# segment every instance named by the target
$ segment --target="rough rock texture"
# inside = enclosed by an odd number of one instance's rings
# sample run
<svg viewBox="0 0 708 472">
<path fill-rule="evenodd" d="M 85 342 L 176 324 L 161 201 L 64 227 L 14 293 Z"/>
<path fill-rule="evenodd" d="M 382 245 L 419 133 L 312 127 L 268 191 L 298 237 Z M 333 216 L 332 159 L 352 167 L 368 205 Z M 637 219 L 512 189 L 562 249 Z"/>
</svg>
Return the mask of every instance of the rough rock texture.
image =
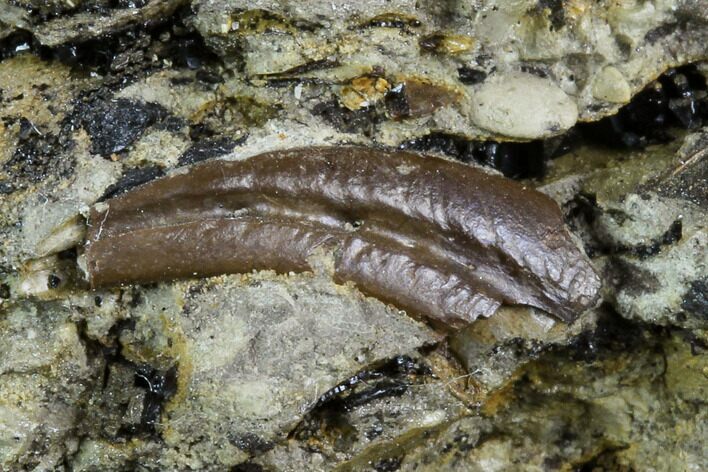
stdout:
<svg viewBox="0 0 708 472">
<path fill-rule="evenodd" d="M 186 0 L 144 0 L 108 2 L 101 0 L 75 0 L 71 1 L 57 0 L 17 0 L 0 4 L 0 25 L 5 24 L 8 32 L 23 29 L 31 30 L 36 39 L 44 46 L 52 47 L 81 40 L 99 38 L 115 31 L 125 29 L 138 24 L 151 21 L 161 21 L 172 13 L 180 6 L 186 4 Z"/>
<path fill-rule="evenodd" d="M 515 377 L 515 372 L 519 366 L 537 357 L 550 346 L 564 345 L 580 333 L 593 328 L 597 317 L 597 312 L 591 311 L 570 325 L 556 321 L 543 312 L 529 308 L 503 307 L 492 317 L 476 323 L 450 337 L 450 347 L 468 372 L 470 382 L 474 382 L 478 395 L 499 389 Z"/>
<path fill-rule="evenodd" d="M 331 93 L 342 101 L 343 85 L 365 76 L 384 77 L 393 91 L 404 85 L 407 78 L 424 79 L 447 87 L 458 95 L 455 101 L 418 118 L 382 125 L 376 139 L 391 144 L 405 136 L 420 135 L 431 130 L 443 130 L 480 138 L 496 136 L 506 139 L 530 139 L 562 133 L 579 120 L 593 120 L 614 112 L 634 94 L 669 67 L 706 58 L 707 19 L 704 0 L 680 2 L 551 2 L 523 1 L 448 2 L 382 1 L 363 2 L 327 1 L 299 2 L 212 0 L 197 2 L 198 12 L 194 23 L 209 45 L 229 62 L 242 64 L 245 76 L 268 83 L 279 80 L 309 79 L 302 89 L 318 88 L 321 102 Z M 370 99 L 357 108 L 370 108 Z M 316 104 L 310 101 L 309 109 L 316 110 Z"/>
<path fill-rule="evenodd" d="M 329 282 L 313 277 L 295 277 L 283 282 L 248 276 L 241 284 L 221 283 L 217 279 L 208 284 L 188 287 L 193 294 L 185 303 L 182 319 L 175 321 L 187 347 L 179 356 L 179 377 L 186 383 L 167 407 L 167 414 L 162 420 L 163 436 L 168 446 L 176 449 L 196 467 L 238 464 L 250 455 L 264 452 L 286 436 L 323 393 L 367 365 L 433 343 L 437 337 L 420 325 L 370 299 L 363 299 Z M 195 429 L 200 431 L 200 440 L 193 439 Z M 220 451 L 217 457 L 212 456 L 215 447 Z M 142 315 L 151 318 L 155 316 L 154 312 Z"/>
<path fill-rule="evenodd" d="M 102 360 L 88 358 L 86 350 L 80 339 L 77 325 L 71 321 L 72 312 L 55 303 L 44 305 L 24 302 L 3 310 L 0 327 L 0 469 L 5 470 L 49 470 L 75 451 L 78 445 L 78 439 L 75 434 L 76 425 L 82 417 L 81 405 L 100 372 Z"/>
<path fill-rule="evenodd" d="M 610 323 L 594 342 L 601 344 L 601 352 L 584 351 L 592 345 L 570 347 L 545 356 L 523 370 L 519 380 L 488 403 L 481 416 L 465 418 L 427 440 L 400 461 L 400 470 L 532 470 L 687 470 L 703 470 L 708 464 L 703 442 L 706 434 L 705 383 L 697 374 L 707 366 L 704 348 L 694 348 L 703 342 L 675 332 L 656 334 L 644 329 Z M 568 357 L 576 362 L 567 362 Z"/>
<path fill-rule="evenodd" d="M 706 1 L 519 2 L 325 1 L 0 1 L 0 470 L 653 470 L 705 470 L 707 322 L 706 239 L 707 92 Z M 275 149 L 342 143 L 406 148 L 488 166 L 540 189 L 561 204 L 568 224 L 602 276 L 604 303 L 567 325 L 524 307 L 505 307 L 493 316 L 449 337 L 322 275 L 253 274 L 91 291 L 84 280 L 82 247 L 88 206 L 188 164 L 214 158 L 237 159 Z"/>
<path fill-rule="evenodd" d="M 575 190 L 585 197 L 573 203 L 583 214 L 577 224 L 585 229 L 585 234 L 593 240 L 591 250 L 604 255 L 598 258 L 613 287 L 610 298 L 612 305 L 624 316 L 650 323 L 706 329 L 707 324 L 704 297 L 708 261 L 706 223 L 708 185 L 706 181 L 706 146 L 708 135 L 706 128 L 679 141 L 651 147 L 646 150 L 632 153 L 621 161 L 607 161 L 607 155 L 579 150 L 558 160 L 558 179 L 555 187 L 564 180 L 561 175 L 574 157 L 582 159 L 585 155 L 605 162 L 586 173 L 580 171 L 582 181 Z M 577 158 L 572 164 L 578 173 Z"/>
</svg>

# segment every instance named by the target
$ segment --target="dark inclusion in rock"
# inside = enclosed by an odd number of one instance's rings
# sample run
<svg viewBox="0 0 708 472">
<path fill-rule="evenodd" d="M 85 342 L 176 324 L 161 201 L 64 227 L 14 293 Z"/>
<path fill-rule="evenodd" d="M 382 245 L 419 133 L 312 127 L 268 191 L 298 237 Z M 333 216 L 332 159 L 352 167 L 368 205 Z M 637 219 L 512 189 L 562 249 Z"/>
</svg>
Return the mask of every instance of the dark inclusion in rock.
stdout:
<svg viewBox="0 0 708 472">
<path fill-rule="evenodd" d="M 550 158 L 555 157 L 558 150 L 558 143 L 554 140 L 543 141 L 537 140 L 525 143 L 485 141 L 475 141 L 466 139 L 462 137 L 444 133 L 432 133 L 427 135 L 402 143 L 399 148 L 426 152 L 433 151 L 447 155 L 463 162 L 474 162 L 491 167 L 502 172 L 505 176 L 515 178 L 540 178 L 546 173 L 546 161 Z"/>
<path fill-rule="evenodd" d="M 708 95 L 705 78 L 696 70 L 695 66 L 685 66 L 675 69 L 671 69 L 637 95 L 615 115 L 603 119 L 597 122 L 580 124 L 579 128 L 588 140 L 615 147 L 642 148 L 650 144 L 667 142 L 673 139 L 667 132 L 668 127 L 675 126 L 688 129 L 696 129 L 702 126 L 708 118 Z"/>
<path fill-rule="evenodd" d="M 694 130 L 708 121 L 708 94 L 705 79 L 693 66 L 685 66 L 669 71 L 641 92 L 616 114 L 593 123 L 581 123 L 561 136 L 521 143 L 471 140 L 451 134 L 436 132 L 402 143 L 401 149 L 440 152 L 463 162 L 474 162 L 497 169 L 507 177 L 518 178 L 538 178 L 545 175 L 547 161 L 569 151 L 584 141 L 618 147 L 641 148 L 650 144 L 665 142 L 674 139 L 668 131 L 673 126 Z M 472 84 L 484 81 L 486 73 L 481 70 L 463 67 L 459 69 L 459 78 L 463 83 Z"/>
<path fill-rule="evenodd" d="M 87 104 L 82 104 L 78 106 L 77 114 L 83 126 L 91 137 L 92 145 L 92 152 L 105 157 L 124 150 L 141 136 L 145 129 L 167 116 L 167 111 L 159 105 L 150 103 L 145 103 L 124 99 L 109 100 L 98 99 Z"/>
<path fill-rule="evenodd" d="M 141 8 L 148 4 L 148 0 L 114 0 L 114 8 Z"/>
<path fill-rule="evenodd" d="M 159 420 L 163 405 L 177 392 L 177 368 L 173 367 L 165 371 L 159 371 L 148 365 L 138 366 L 135 375 L 135 381 L 136 385 L 146 390 L 140 424 L 148 430 L 154 430 L 156 424 Z"/>
<path fill-rule="evenodd" d="M 265 469 L 260 465 L 256 463 L 252 462 L 246 462 L 244 463 L 238 464 L 229 469 L 229 472 L 264 472 Z"/>
<path fill-rule="evenodd" d="M 48 60 L 56 60 L 70 67 L 83 70 L 93 70 L 97 71 L 103 75 L 111 71 L 113 62 L 117 55 L 116 46 L 108 38 L 100 40 L 91 40 L 81 43 L 74 44 L 72 43 L 65 44 L 52 48 L 40 47 L 38 50 L 41 57 Z"/>
<path fill-rule="evenodd" d="M 428 366 L 418 363 L 409 356 L 403 355 L 394 358 L 377 367 L 361 371 L 321 395 L 313 409 L 336 409 L 348 411 L 379 398 L 394 396 L 399 396 L 407 391 L 411 376 L 431 376 L 432 372 Z"/>
<path fill-rule="evenodd" d="M 227 137 L 221 137 L 203 140 L 194 144 L 179 157 L 178 165 L 186 165 L 193 164 L 211 158 L 226 154 L 230 152 L 237 146 L 244 143 L 248 136 L 244 136 L 237 140 L 233 140 Z"/>
<path fill-rule="evenodd" d="M 323 430 L 341 430 L 345 434 L 351 430 L 346 414 L 379 399 L 399 397 L 407 392 L 411 387 L 425 382 L 433 378 L 432 370 L 425 364 L 405 355 L 401 355 L 375 364 L 340 383 L 323 394 L 303 419 L 292 431 L 290 436 L 302 440 L 307 440 L 320 435 Z M 382 425 L 376 424 L 373 428 L 365 432 L 366 437 L 371 440 L 383 433 Z"/>
<path fill-rule="evenodd" d="M 170 41 L 161 51 L 161 55 L 170 58 L 176 67 L 184 67 L 189 69 L 202 71 L 204 66 L 209 64 L 218 62 L 219 58 L 211 50 L 207 48 L 201 36 L 194 34 L 190 34 L 183 37 L 178 37 Z M 201 78 L 207 78 L 206 82 L 215 83 L 223 81 L 219 78 L 202 72 Z"/>
<path fill-rule="evenodd" d="M 109 186 L 99 200 L 100 201 L 116 196 L 142 184 L 144 184 L 148 182 L 164 175 L 164 171 L 160 167 L 153 165 L 154 166 L 141 167 L 129 169 L 123 173 L 122 177 L 115 183 Z"/>
<path fill-rule="evenodd" d="M 3 166 L 4 169 L 13 174 L 27 178 L 31 181 L 36 182 L 41 181 L 49 172 L 51 165 L 51 161 L 54 159 L 53 152 L 55 148 L 56 135 L 47 133 L 47 135 L 41 137 L 37 136 L 20 140 L 12 156 Z"/>
<path fill-rule="evenodd" d="M 634 246 L 620 246 L 612 248 L 612 252 L 616 254 L 621 253 L 628 253 L 642 259 L 650 257 L 660 252 L 663 247 L 673 244 L 681 239 L 682 235 L 682 223 L 680 219 L 674 221 L 661 237 L 654 240 L 648 243 Z"/>
<path fill-rule="evenodd" d="M 220 62 L 219 57 L 206 47 L 202 37 L 188 24 L 193 13 L 187 5 L 183 5 L 170 14 L 148 19 L 142 23 L 129 25 L 101 36 L 88 39 L 81 38 L 52 47 L 40 46 L 37 41 L 29 43 L 34 51 L 46 60 L 57 60 L 78 70 L 86 72 L 93 71 L 105 76 L 104 83 L 120 87 L 147 71 L 161 68 L 168 64 L 173 68 L 201 69 Z M 109 16 L 114 8 L 122 9 L 129 5 L 136 5 L 128 8 L 141 8 L 147 4 L 149 0 L 102 0 L 98 6 L 93 2 L 80 2 L 76 10 L 85 10 Z M 0 41 L 0 59 L 3 54 L 3 41 Z"/>
<path fill-rule="evenodd" d="M 260 455 L 272 449 L 276 445 L 272 442 L 264 439 L 253 433 L 242 433 L 240 434 L 228 433 L 229 442 L 252 456 Z"/>
<path fill-rule="evenodd" d="M 390 458 L 381 459 L 376 462 L 373 466 L 377 472 L 391 472 L 399 470 L 401 464 L 403 459 L 402 457 L 388 457 Z"/>
<path fill-rule="evenodd" d="M 539 0 L 537 8 L 542 12 L 548 12 L 548 17 L 551 23 L 551 31 L 557 31 L 564 27 L 566 21 L 563 0 Z"/>
<path fill-rule="evenodd" d="M 673 69 L 662 76 L 660 80 L 668 95 L 668 107 L 672 114 L 674 120 L 679 126 L 689 129 L 698 129 L 708 118 L 708 95 L 705 78 L 692 67 L 688 66 L 683 68 Z"/>
<path fill-rule="evenodd" d="M 11 182 L 7 181 L 0 181 L 0 195 L 13 193 L 16 189 L 14 185 Z"/>
<path fill-rule="evenodd" d="M 464 84 L 468 85 L 472 85 L 484 82 L 488 74 L 484 70 L 467 67 L 462 67 L 458 69 L 458 79 Z"/>
<path fill-rule="evenodd" d="M 30 51 L 37 47 L 31 33 L 23 30 L 18 30 L 5 37 L 0 40 L 0 61 L 14 56 L 29 50 Z"/>
<path fill-rule="evenodd" d="M 0 184 L 0 193 L 11 193 L 26 184 L 22 181 L 39 182 L 49 175 L 68 176 L 73 170 L 73 159 L 62 154 L 72 146 L 73 142 L 69 139 L 70 131 L 70 123 L 64 119 L 59 135 L 40 129 L 35 124 L 23 117 L 19 119 L 19 125 L 18 143 L 10 159 L 1 166 L 12 178 Z M 15 120 L 4 120 L 6 125 Z"/>
<path fill-rule="evenodd" d="M 700 280 L 696 280 L 692 282 L 689 291 L 684 296 L 681 307 L 685 310 L 699 315 L 708 320 L 708 279 L 702 279 Z"/>
<path fill-rule="evenodd" d="M 380 15 L 376 16 L 361 24 L 362 27 L 396 28 L 406 30 L 409 28 L 415 28 L 420 27 L 422 23 L 417 18 L 403 14 L 389 13 L 385 13 Z"/>
<path fill-rule="evenodd" d="M 383 120 L 383 119 L 374 107 L 367 107 L 353 111 L 339 104 L 338 100 L 334 99 L 330 101 L 319 103 L 313 109 L 314 114 L 320 116 L 326 121 L 342 132 L 353 133 L 360 133 L 366 136 L 371 136 L 374 134 L 375 126 Z"/>
<path fill-rule="evenodd" d="M 615 356 L 619 353 L 630 353 L 646 346 L 647 341 L 652 338 L 651 331 L 658 332 L 663 328 L 629 321 L 617 313 L 608 304 L 603 304 L 598 311 L 599 317 L 595 329 L 591 331 L 585 331 L 574 338 L 568 346 L 551 346 L 549 351 L 562 353 L 562 355 L 574 361 L 590 363 L 602 359 Z"/>
</svg>

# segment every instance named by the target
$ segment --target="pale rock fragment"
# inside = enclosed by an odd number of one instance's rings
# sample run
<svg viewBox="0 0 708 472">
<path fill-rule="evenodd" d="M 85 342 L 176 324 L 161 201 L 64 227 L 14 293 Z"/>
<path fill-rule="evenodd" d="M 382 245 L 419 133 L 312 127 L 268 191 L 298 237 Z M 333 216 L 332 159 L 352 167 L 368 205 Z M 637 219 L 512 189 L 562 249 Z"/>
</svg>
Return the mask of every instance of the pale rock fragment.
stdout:
<svg viewBox="0 0 708 472">
<path fill-rule="evenodd" d="M 595 76 L 592 87 L 593 95 L 596 99 L 614 103 L 625 103 L 629 101 L 631 97 L 631 89 L 629 84 L 621 72 L 616 68 L 612 66 L 607 66 Z"/>
<path fill-rule="evenodd" d="M 535 139 L 559 134 L 573 126 L 578 118 L 578 107 L 571 98 L 549 80 L 525 73 L 514 73 L 510 74 L 498 74 L 490 77 L 473 92 L 471 108 L 471 117 L 475 124 L 480 127 L 498 134 L 521 139 Z"/>
</svg>

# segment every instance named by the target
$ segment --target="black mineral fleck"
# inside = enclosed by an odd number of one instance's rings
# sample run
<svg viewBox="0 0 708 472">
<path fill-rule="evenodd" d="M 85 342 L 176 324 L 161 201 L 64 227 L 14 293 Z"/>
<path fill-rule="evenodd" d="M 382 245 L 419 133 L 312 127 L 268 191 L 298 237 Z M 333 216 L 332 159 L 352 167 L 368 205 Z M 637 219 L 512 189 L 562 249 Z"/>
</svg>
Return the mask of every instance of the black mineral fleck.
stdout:
<svg viewBox="0 0 708 472">
<path fill-rule="evenodd" d="M 498 170 L 508 177 L 519 178 L 531 178 L 542 177 L 546 170 L 546 163 L 542 141 L 537 140 L 526 143 L 516 143 L 510 142 L 500 143 L 492 141 L 486 141 L 475 145 L 473 155 L 478 162 Z"/>
<path fill-rule="evenodd" d="M 262 454 L 268 451 L 274 447 L 273 443 L 264 439 L 257 435 L 252 433 L 245 433 L 241 434 L 229 434 L 229 441 L 234 445 L 240 449 L 247 452 L 252 455 Z"/>
<path fill-rule="evenodd" d="M 223 136 L 216 138 L 203 140 L 194 144 L 179 157 L 178 165 L 189 165 L 211 158 L 226 154 L 230 152 L 237 146 L 244 143 L 248 137 L 244 136 L 236 140 Z"/>
<path fill-rule="evenodd" d="M 610 248 L 609 252 L 616 254 L 629 254 L 637 257 L 640 259 L 646 259 L 659 253 L 663 247 L 673 244 L 681 239 L 682 235 L 682 224 L 681 220 L 675 220 L 665 232 L 659 237 L 646 244 L 642 244 L 633 246 L 625 246 L 623 245 Z"/>
<path fill-rule="evenodd" d="M 320 115 L 325 121 L 329 123 L 342 132 L 353 133 L 360 133 L 366 136 L 372 136 L 376 125 L 383 120 L 373 107 L 368 107 L 353 111 L 341 106 L 335 99 L 331 101 L 320 103 L 315 106 L 313 111 L 316 115 Z"/>
<path fill-rule="evenodd" d="M 10 194 L 14 192 L 15 191 L 15 187 L 11 182 L 7 181 L 0 181 L 0 194 Z"/>
<path fill-rule="evenodd" d="M 556 31 L 562 28 L 565 24 L 566 20 L 563 0 L 539 0 L 538 5 L 539 10 L 547 14 L 550 21 L 550 28 L 552 31 Z"/>
<path fill-rule="evenodd" d="M 36 44 L 30 32 L 22 30 L 17 30 L 0 40 L 0 61 L 17 55 L 23 53 L 30 52 L 36 48 Z"/>
<path fill-rule="evenodd" d="M 554 140 L 550 149 L 546 142 L 539 140 L 523 143 L 487 141 L 473 141 L 459 136 L 443 133 L 435 132 L 424 136 L 402 143 L 399 148 L 427 152 L 432 151 L 442 153 L 463 162 L 475 162 L 498 170 L 508 177 L 520 179 L 542 177 L 546 171 L 546 162 L 549 157 L 555 157 L 558 144 Z"/>
<path fill-rule="evenodd" d="M 668 22 L 660 25 L 650 30 L 646 33 L 644 38 L 648 43 L 653 44 L 659 40 L 665 37 L 678 31 L 682 26 L 677 22 Z"/>
<path fill-rule="evenodd" d="M 14 177 L 12 186 L 16 188 L 22 180 L 33 182 L 39 182 L 49 175 L 68 176 L 73 170 L 73 159 L 60 154 L 71 145 L 63 141 L 63 136 L 47 132 L 43 133 L 32 126 L 33 131 L 25 133 L 19 140 L 14 152 L 8 161 L 3 164 L 2 168 Z M 5 187 L 8 191 L 11 187 Z"/>
<path fill-rule="evenodd" d="M 218 84 L 224 82 L 224 78 L 219 74 L 217 72 L 204 69 L 201 69 L 196 72 L 196 79 L 202 82 L 210 84 Z"/>
<path fill-rule="evenodd" d="M 704 279 L 700 280 L 696 280 L 691 283 L 690 288 L 686 294 L 684 295 L 681 307 L 685 310 L 699 315 L 704 318 L 708 319 L 708 279 Z"/>
<path fill-rule="evenodd" d="M 35 125 L 31 121 L 24 117 L 22 117 L 19 122 L 20 126 L 19 130 L 18 139 L 21 141 L 25 141 L 32 137 L 41 136 L 42 134 Z"/>
<path fill-rule="evenodd" d="M 114 0 L 114 8 L 141 8 L 147 4 L 149 0 Z"/>
<path fill-rule="evenodd" d="M 582 123 L 577 127 L 588 141 L 612 147 L 641 149 L 648 145 L 669 142 L 674 138 L 669 129 L 675 127 L 687 129 L 696 129 L 702 126 L 708 118 L 708 92 L 705 79 L 693 64 L 668 71 L 635 96 L 632 101 L 620 109 L 618 113 L 593 123 Z"/>
<path fill-rule="evenodd" d="M 460 81 L 464 84 L 468 85 L 472 85 L 477 84 L 482 82 L 487 78 L 487 74 L 484 70 L 467 67 L 462 67 L 458 69 L 458 77 Z"/>
<path fill-rule="evenodd" d="M 597 325 L 594 330 L 585 331 L 575 337 L 569 345 L 565 347 L 552 348 L 551 351 L 561 352 L 574 361 L 589 363 L 615 356 L 618 353 L 630 353 L 642 348 L 650 335 L 650 331 L 660 329 L 639 324 L 628 321 L 607 305 L 602 305 Z"/>
<path fill-rule="evenodd" d="M 251 462 L 244 462 L 246 463 L 239 464 L 231 468 L 229 472 L 261 472 L 265 470 L 261 465 Z"/>
<path fill-rule="evenodd" d="M 291 437 L 301 439 L 315 437 L 325 430 L 337 430 L 338 441 L 358 434 L 346 416 L 356 408 L 378 399 L 402 396 L 412 384 L 423 382 L 433 375 L 429 367 L 408 356 L 402 355 L 393 358 L 361 371 L 323 394 L 312 409 L 291 433 Z M 370 440 L 383 434 L 383 425 L 377 424 L 363 434 Z"/>
<path fill-rule="evenodd" d="M 218 61 L 218 57 L 206 47 L 202 38 L 196 34 L 188 34 L 181 38 L 177 38 L 170 42 L 161 55 L 166 56 L 170 58 L 174 66 L 196 70 L 201 69 L 204 65 Z"/>
<path fill-rule="evenodd" d="M 138 367 L 135 373 L 135 385 L 142 388 L 146 389 L 147 393 L 145 396 L 141 420 L 141 425 L 148 430 L 154 429 L 155 425 L 159 420 L 163 405 L 174 395 L 177 389 L 177 368 L 173 367 L 165 371 L 159 371 L 148 365 Z"/>
<path fill-rule="evenodd" d="M 54 289 L 59 287 L 61 283 L 61 279 L 57 276 L 51 273 L 48 277 L 48 287 Z"/>
<path fill-rule="evenodd" d="M 374 464 L 374 469 L 378 472 L 391 472 L 399 470 L 400 466 L 401 466 L 402 458 L 398 457 L 393 457 L 389 458 L 381 459 Z"/>
<path fill-rule="evenodd" d="M 164 175 L 163 169 L 157 166 L 149 166 L 134 168 L 125 171 L 119 181 L 109 186 L 99 201 L 104 200 L 125 192 L 137 186 L 148 182 Z"/>
<path fill-rule="evenodd" d="M 123 151 L 141 136 L 146 128 L 168 116 L 166 110 L 158 104 L 146 103 L 126 99 L 106 100 L 98 99 L 90 103 L 80 105 L 79 114 L 83 126 L 91 137 L 92 145 L 92 152 L 107 157 L 114 153 Z"/>
<path fill-rule="evenodd" d="M 386 397 L 399 396 L 406 392 L 411 380 L 406 377 L 427 376 L 432 375 L 430 368 L 417 362 L 409 356 L 401 355 L 389 360 L 375 368 L 361 371 L 323 394 L 318 399 L 315 409 L 322 408 L 333 410 L 348 411 L 377 399 Z M 360 389 L 364 384 L 367 388 Z"/>
</svg>

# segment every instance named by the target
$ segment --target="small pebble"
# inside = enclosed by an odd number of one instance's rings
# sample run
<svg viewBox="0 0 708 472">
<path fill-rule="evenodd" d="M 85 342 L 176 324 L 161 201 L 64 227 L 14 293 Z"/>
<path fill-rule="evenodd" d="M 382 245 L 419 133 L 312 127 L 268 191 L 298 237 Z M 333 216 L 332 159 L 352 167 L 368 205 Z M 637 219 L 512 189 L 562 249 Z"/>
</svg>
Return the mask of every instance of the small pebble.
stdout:
<svg viewBox="0 0 708 472">
<path fill-rule="evenodd" d="M 475 124 L 481 128 L 508 137 L 526 139 L 542 138 L 560 134 L 573 126 L 577 122 L 578 112 L 576 103 L 549 79 L 545 79 L 526 73 L 512 73 L 508 74 L 495 74 L 476 87 L 472 94 L 472 118 Z"/>
</svg>

